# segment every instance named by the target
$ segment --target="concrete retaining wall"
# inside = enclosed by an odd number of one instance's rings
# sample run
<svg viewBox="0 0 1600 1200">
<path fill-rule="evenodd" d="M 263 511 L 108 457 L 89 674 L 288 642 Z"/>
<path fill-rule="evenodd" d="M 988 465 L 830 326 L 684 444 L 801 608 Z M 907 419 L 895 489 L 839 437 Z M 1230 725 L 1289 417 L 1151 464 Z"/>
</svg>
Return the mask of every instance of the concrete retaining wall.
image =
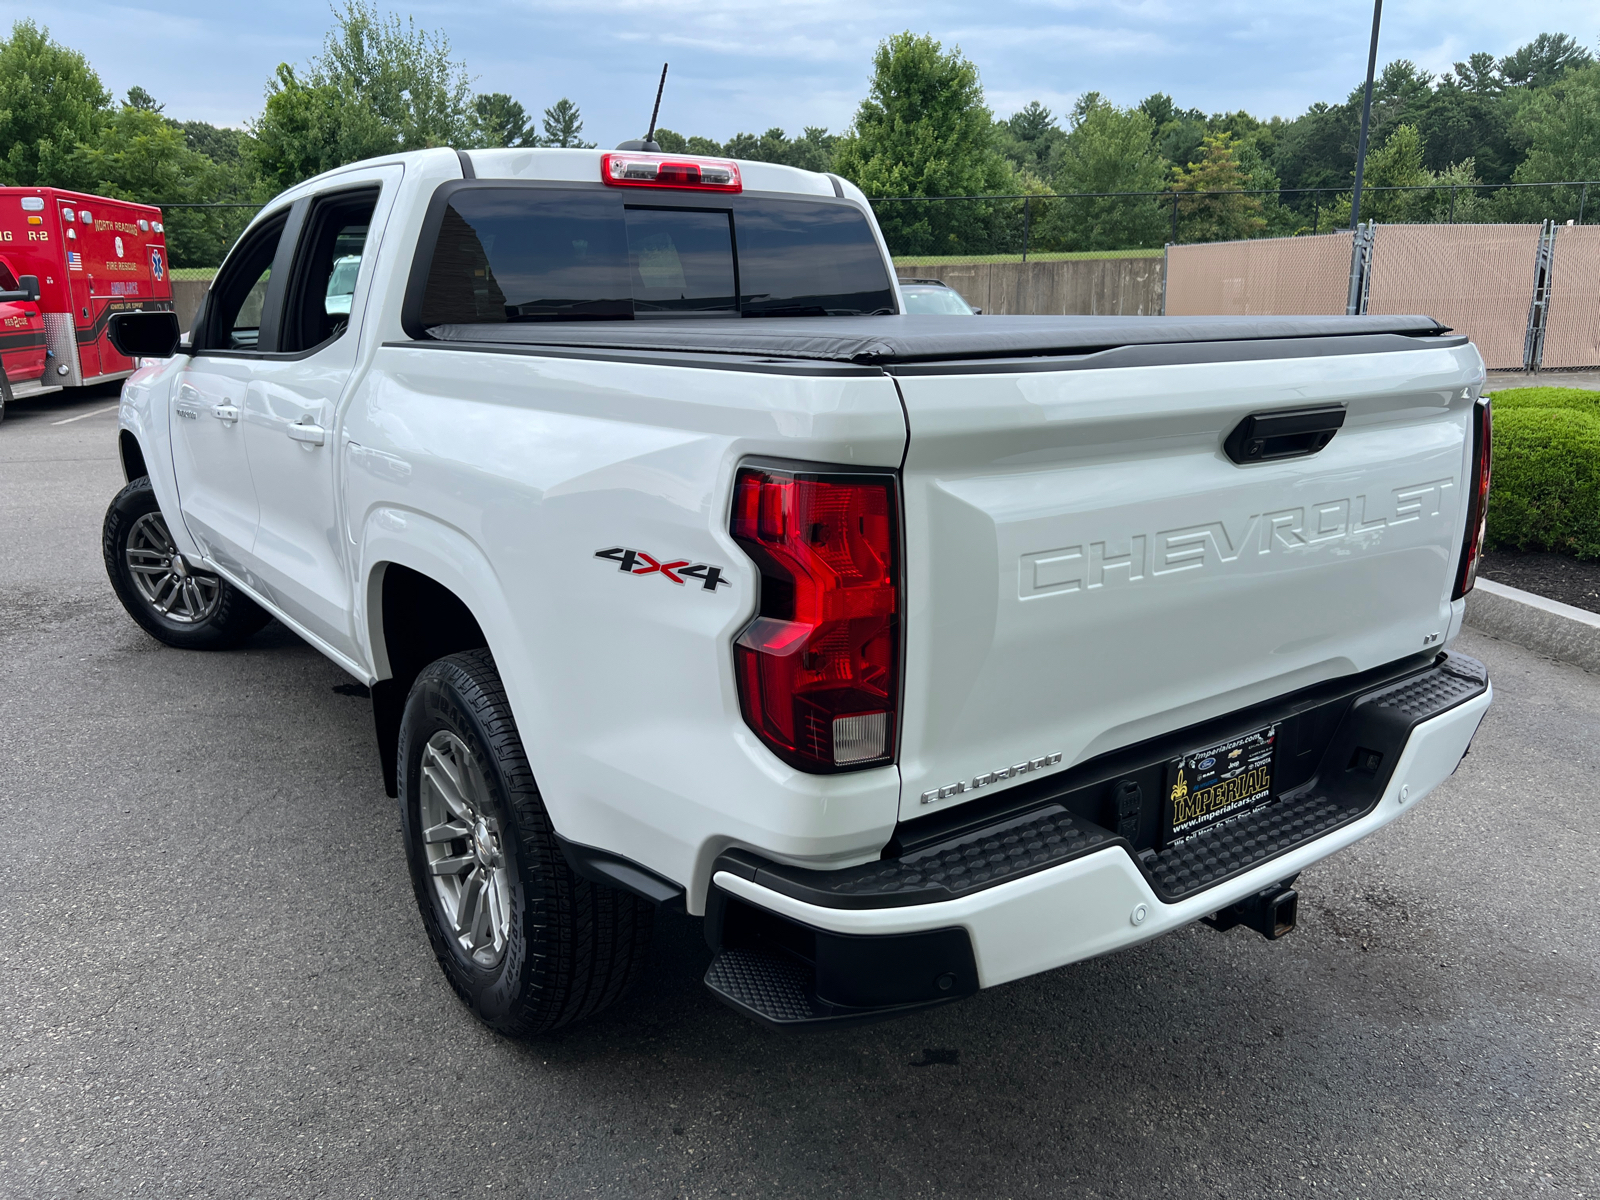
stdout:
<svg viewBox="0 0 1600 1200">
<path fill-rule="evenodd" d="M 902 280 L 914 278 L 937 279 L 961 293 L 968 303 L 991 314 L 1157 315 L 1162 311 L 1164 259 L 1160 257 L 1141 257 L 994 263 L 920 264 L 914 260 L 896 261 L 896 273 Z"/>
<path fill-rule="evenodd" d="M 201 301 L 210 285 L 210 280 L 174 280 L 171 285 L 174 309 L 178 319 L 180 331 L 188 332 Z"/>
</svg>

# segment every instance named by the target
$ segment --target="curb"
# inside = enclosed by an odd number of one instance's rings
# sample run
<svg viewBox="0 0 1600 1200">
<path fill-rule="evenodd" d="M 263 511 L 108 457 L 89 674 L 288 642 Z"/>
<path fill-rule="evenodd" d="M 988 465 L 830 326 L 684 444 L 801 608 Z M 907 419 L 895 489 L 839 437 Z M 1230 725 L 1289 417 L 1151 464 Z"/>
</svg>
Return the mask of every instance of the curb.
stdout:
<svg viewBox="0 0 1600 1200">
<path fill-rule="evenodd" d="M 1464 623 L 1478 630 L 1600 674 L 1600 615 L 1480 577 L 1466 599 Z"/>
</svg>

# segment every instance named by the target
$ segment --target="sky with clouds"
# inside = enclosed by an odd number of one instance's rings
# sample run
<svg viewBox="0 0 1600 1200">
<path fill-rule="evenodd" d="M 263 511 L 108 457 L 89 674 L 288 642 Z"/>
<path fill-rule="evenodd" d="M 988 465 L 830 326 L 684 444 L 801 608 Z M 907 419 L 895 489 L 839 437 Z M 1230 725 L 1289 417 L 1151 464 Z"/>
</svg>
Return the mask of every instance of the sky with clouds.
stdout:
<svg viewBox="0 0 1600 1200">
<path fill-rule="evenodd" d="M 948 47 L 958 45 L 979 68 L 991 107 L 1004 116 L 1035 98 L 1061 112 L 1082 92 L 1094 89 L 1125 105 L 1162 90 L 1184 107 L 1293 116 L 1317 100 L 1338 100 L 1363 78 L 1372 10 L 1364 0 L 989 0 L 985 3 L 889 0 L 480 0 L 473 4 L 424 3 L 386 5 L 446 34 L 481 91 L 507 91 L 534 112 L 567 95 L 582 108 L 586 136 L 605 145 L 643 134 L 661 62 L 672 62 L 660 124 L 724 140 L 739 131 L 847 126 L 868 84 L 873 50 L 885 36 L 905 29 L 930 33 Z M 316 52 L 332 19 L 326 0 L 222 0 L 159 7 L 85 0 L 62 6 L 0 0 L 0 28 L 27 17 L 46 23 L 55 39 L 83 52 L 117 96 L 136 83 L 156 95 L 171 116 L 239 126 L 259 112 L 266 82 L 278 62 L 302 63 Z M 1592 50 L 1600 49 L 1600 6 L 1591 0 L 1392 0 L 1385 14 L 1379 62 L 1406 57 L 1437 73 L 1476 49 L 1502 54 L 1546 31 L 1569 32 Z"/>
</svg>

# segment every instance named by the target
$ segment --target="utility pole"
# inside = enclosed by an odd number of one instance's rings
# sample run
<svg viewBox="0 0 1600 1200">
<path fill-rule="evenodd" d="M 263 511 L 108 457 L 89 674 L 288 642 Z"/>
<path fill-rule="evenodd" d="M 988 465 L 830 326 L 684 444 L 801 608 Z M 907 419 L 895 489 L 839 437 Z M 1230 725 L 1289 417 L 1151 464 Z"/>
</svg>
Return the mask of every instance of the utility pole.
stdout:
<svg viewBox="0 0 1600 1200">
<path fill-rule="evenodd" d="M 1368 145 L 1370 117 L 1379 34 L 1382 0 L 1374 0 L 1374 12 L 1363 106 L 1360 126 L 1358 156 L 1355 171 L 1352 199 L 1351 230 L 1358 228 L 1365 159 Z"/>
</svg>

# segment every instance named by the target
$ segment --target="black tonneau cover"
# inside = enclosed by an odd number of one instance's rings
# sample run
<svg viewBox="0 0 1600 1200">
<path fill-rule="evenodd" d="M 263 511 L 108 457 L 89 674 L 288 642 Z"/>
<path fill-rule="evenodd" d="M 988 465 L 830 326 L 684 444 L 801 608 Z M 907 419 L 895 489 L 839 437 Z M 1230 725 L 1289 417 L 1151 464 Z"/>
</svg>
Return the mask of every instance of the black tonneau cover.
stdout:
<svg viewBox="0 0 1600 1200">
<path fill-rule="evenodd" d="M 873 365 L 987 359 L 1085 355 L 1126 346 L 1390 335 L 1437 336 L 1450 331 L 1431 317 L 1416 315 L 1372 316 L 1142 317 L 1054 316 L 984 316 L 971 318 L 920 314 L 910 315 L 698 320 L 609 321 L 443 325 L 427 330 L 440 341 L 556 348 L 765 356 Z"/>
</svg>

